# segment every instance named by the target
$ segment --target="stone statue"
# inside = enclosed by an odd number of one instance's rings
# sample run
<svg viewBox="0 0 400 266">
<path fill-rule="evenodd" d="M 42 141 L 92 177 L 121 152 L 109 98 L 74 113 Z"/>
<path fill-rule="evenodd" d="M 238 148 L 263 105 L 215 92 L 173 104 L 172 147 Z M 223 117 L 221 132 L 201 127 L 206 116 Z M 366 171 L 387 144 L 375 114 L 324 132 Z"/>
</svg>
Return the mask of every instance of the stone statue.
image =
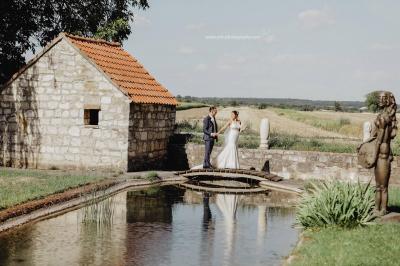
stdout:
<svg viewBox="0 0 400 266">
<path fill-rule="evenodd" d="M 363 142 L 366 142 L 369 138 L 370 140 L 372 129 L 372 125 L 370 121 L 366 121 L 365 123 L 364 121 L 363 128 Z"/>
<path fill-rule="evenodd" d="M 260 148 L 264 149 L 268 149 L 269 147 L 269 140 L 270 124 L 268 119 L 266 118 L 265 118 L 261 120 L 260 127 Z"/>
<path fill-rule="evenodd" d="M 397 131 L 397 125 L 396 114 L 397 106 L 394 95 L 391 92 L 383 91 L 379 93 L 379 107 L 381 111 L 378 115 L 374 122 L 374 126 L 372 132 L 371 137 L 360 145 L 358 149 L 358 154 L 359 164 L 366 168 L 370 168 L 375 167 L 374 171 L 376 184 L 375 208 L 379 215 L 383 215 L 387 213 L 388 193 L 388 187 L 391 170 L 391 163 L 393 157 L 390 145 L 393 138 L 395 138 Z"/>
</svg>

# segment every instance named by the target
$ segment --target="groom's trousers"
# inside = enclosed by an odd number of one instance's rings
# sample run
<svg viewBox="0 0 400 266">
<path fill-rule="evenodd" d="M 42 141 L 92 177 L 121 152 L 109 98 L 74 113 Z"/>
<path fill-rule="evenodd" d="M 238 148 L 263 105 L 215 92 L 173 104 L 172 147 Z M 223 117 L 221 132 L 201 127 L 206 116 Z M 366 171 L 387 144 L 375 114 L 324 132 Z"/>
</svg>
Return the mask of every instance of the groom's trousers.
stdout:
<svg viewBox="0 0 400 266">
<path fill-rule="evenodd" d="M 214 139 L 210 140 L 205 140 L 205 153 L 203 165 L 203 168 L 210 168 L 212 167 L 210 161 L 210 159 L 214 144 Z"/>
</svg>

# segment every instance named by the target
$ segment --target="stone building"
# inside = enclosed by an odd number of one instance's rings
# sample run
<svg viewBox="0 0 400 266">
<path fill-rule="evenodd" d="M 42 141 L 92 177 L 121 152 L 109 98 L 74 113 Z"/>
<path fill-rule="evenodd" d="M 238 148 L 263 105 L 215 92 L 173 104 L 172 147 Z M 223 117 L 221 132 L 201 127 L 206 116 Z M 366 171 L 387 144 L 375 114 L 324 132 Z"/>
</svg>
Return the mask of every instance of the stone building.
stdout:
<svg viewBox="0 0 400 266">
<path fill-rule="evenodd" d="M 173 132 L 175 121 L 176 100 L 170 92 L 154 79 L 139 62 L 122 48 L 120 44 L 80 37 L 62 33 L 48 45 L 7 83 L 2 88 L 0 94 L 0 164 L 4 166 L 36 168 L 84 169 L 89 168 L 119 169 L 124 171 L 160 167 L 167 152 L 167 143 Z"/>
</svg>

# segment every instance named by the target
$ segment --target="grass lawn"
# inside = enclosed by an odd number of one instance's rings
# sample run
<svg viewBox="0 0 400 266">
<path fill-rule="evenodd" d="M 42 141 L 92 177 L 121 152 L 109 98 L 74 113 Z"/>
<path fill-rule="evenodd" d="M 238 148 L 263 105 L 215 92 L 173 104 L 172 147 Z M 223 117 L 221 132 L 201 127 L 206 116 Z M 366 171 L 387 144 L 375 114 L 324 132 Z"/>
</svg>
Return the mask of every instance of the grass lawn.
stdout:
<svg viewBox="0 0 400 266">
<path fill-rule="evenodd" d="M 400 243 L 399 239 L 400 233 L 400 224 L 378 224 L 364 227 L 360 227 L 352 229 L 330 228 L 325 228 L 317 230 L 306 230 L 304 233 L 304 241 L 294 253 L 296 258 L 291 265 L 396 265 L 400 260 Z M 390 191 L 390 200 L 389 205 L 398 209 L 400 206 L 400 188 L 392 188 Z"/>
<path fill-rule="evenodd" d="M 300 247 L 294 254 L 298 256 L 291 265 L 394 265 L 400 261 L 400 243 L 399 239 L 400 231 L 400 225 L 394 224 L 385 224 L 383 225 L 375 225 L 359 228 L 349 230 L 337 228 L 327 228 L 316 231 L 306 231 L 304 235 L 304 241 Z"/>
<path fill-rule="evenodd" d="M 32 170 L 20 169 L 0 168 L 0 210 L 31 200 L 40 198 L 57 192 L 61 192 L 67 189 L 90 183 L 97 181 L 103 180 L 111 176 L 111 174 L 90 172 L 68 172 L 57 170 Z"/>
</svg>

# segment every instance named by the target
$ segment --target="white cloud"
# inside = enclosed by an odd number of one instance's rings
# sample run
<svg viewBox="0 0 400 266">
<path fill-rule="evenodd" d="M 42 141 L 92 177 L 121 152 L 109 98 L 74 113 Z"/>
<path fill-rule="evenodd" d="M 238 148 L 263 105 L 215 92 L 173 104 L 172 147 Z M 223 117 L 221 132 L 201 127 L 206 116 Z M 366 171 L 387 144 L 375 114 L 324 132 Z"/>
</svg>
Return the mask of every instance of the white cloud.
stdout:
<svg viewBox="0 0 400 266">
<path fill-rule="evenodd" d="M 275 35 L 271 34 L 267 34 L 262 38 L 263 40 L 266 44 L 270 44 L 276 41 L 277 39 Z"/>
<path fill-rule="evenodd" d="M 311 54 L 298 54 L 284 53 L 282 54 L 278 54 L 274 56 L 271 58 L 271 62 L 275 64 L 282 64 L 295 65 L 314 64 L 320 61 L 318 59 L 315 55 Z"/>
<path fill-rule="evenodd" d="M 187 46 L 183 46 L 178 49 L 178 53 L 186 55 L 188 55 L 192 54 L 196 51 L 191 47 Z"/>
<path fill-rule="evenodd" d="M 206 23 L 199 23 L 195 24 L 187 24 L 185 27 L 186 30 L 193 31 L 198 31 L 204 29 L 206 25 L 204 24 Z"/>
<path fill-rule="evenodd" d="M 369 49 L 379 51 L 389 51 L 394 49 L 395 48 L 391 45 L 386 43 L 382 43 L 376 42 L 378 43 L 372 43 L 369 47 Z"/>
<path fill-rule="evenodd" d="M 218 70 L 227 71 L 232 70 L 234 68 L 233 65 L 226 63 L 220 63 L 222 64 L 218 64 L 217 67 Z"/>
<path fill-rule="evenodd" d="M 202 63 L 198 64 L 195 66 L 195 71 L 200 71 L 198 72 L 204 71 L 208 69 L 208 66 L 206 64 Z"/>
<path fill-rule="evenodd" d="M 300 12 L 298 15 L 298 18 L 303 27 L 307 29 L 314 29 L 319 28 L 323 26 L 330 25 L 334 24 L 335 22 L 334 18 L 325 10 L 314 9 L 311 9 Z"/>
</svg>

